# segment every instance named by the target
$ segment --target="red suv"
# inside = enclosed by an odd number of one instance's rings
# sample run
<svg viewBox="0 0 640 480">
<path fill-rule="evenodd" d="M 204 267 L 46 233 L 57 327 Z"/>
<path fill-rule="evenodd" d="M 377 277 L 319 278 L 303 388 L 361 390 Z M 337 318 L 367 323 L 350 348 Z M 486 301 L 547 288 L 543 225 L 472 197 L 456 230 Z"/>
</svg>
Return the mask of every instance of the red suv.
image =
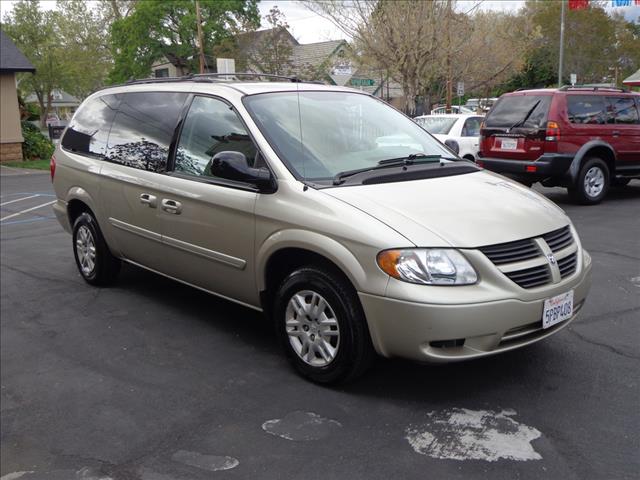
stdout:
<svg viewBox="0 0 640 480">
<path fill-rule="evenodd" d="M 481 130 L 480 149 L 477 163 L 489 170 L 504 174 L 529 185 L 540 180 L 544 186 L 562 186 L 567 188 L 570 195 L 583 204 L 595 204 L 603 199 L 611 185 L 626 185 L 631 178 L 640 178 L 640 94 L 617 88 L 577 87 L 515 91 L 501 96 L 487 116 Z"/>
</svg>

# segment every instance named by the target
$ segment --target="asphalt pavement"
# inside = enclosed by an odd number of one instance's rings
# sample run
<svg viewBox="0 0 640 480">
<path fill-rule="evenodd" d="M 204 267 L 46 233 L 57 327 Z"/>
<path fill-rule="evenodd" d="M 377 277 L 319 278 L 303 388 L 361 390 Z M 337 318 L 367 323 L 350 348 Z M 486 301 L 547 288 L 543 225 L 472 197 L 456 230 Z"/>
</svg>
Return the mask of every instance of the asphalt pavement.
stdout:
<svg viewBox="0 0 640 480">
<path fill-rule="evenodd" d="M 431 366 L 382 358 L 358 383 L 338 388 L 321 387 L 304 381 L 291 370 L 277 346 L 271 325 L 255 312 L 137 268 L 125 266 L 115 287 L 99 289 L 84 284 L 72 258 L 71 239 L 55 220 L 49 203 L 54 199 L 48 174 L 1 169 L 1 281 L 0 342 L 1 406 L 0 480 L 68 479 L 171 480 L 222 478 L 261 479 L 617 479 L 638 478 L 640 459 L 640 180 L 611 193 L 602 205 L 587 207 L 573 205 L 562 189 L 539 189 L 568 212 L 594 262 L 592 291 L 579 319 L 555 336 L 521 350 L 473 362 Z"/>
</svg>

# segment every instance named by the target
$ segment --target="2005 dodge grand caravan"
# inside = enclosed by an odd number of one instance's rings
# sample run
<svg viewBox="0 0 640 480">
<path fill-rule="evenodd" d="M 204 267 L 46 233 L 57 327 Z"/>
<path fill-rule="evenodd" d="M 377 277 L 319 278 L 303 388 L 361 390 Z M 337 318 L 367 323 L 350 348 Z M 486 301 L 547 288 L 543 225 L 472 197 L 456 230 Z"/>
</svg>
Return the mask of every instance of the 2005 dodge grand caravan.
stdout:
<svg viewBox="0 0 640 480">
<path fill-rule="evenodd" d="M 407 117 L 372 96 L 351 89 L 293 82 L 222 81 L 210 76 L 195 76 L 181 80 L 139 81 L 99 91 L 83 101 L 52 158 L 52 175 L 57 198 L 54 208 L 61 225 L 73 235 L 73 248 L 79 272 L 88 283 L 101 286 L 114 280 L 123 260 L 268 314 L 273 319 L 287 355 L 300 374 L 320 383 L 346 382 L 364 371 L 376 353 L 425 361 L 446 361 L 478 358 L 524 346 L 555 333 L 574 319 L 582 307 L 590 285 L 591 261 L 568 217 L 553 203 L 529 189 L 460 159 Z"/>
</svg>

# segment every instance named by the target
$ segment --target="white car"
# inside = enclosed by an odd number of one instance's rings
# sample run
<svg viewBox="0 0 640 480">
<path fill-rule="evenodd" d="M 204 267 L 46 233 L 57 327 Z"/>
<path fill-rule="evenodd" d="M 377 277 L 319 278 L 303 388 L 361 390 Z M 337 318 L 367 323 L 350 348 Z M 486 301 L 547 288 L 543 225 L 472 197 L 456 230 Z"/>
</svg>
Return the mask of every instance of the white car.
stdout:
<svg viewBox="0 0 640 480">
<path fill-rule="evenodd" d="M 484 117 L 476 114 L 448 114 L 446 115 L 426 115 L 415 117 L 414 121 L 442 142 L 450 146 L 455 142 L 459 148 L 458 155 L 463 158 L 474 161 L 476 160 L 479 149 L 479 145 L 480 127 Z"/>
</svg>

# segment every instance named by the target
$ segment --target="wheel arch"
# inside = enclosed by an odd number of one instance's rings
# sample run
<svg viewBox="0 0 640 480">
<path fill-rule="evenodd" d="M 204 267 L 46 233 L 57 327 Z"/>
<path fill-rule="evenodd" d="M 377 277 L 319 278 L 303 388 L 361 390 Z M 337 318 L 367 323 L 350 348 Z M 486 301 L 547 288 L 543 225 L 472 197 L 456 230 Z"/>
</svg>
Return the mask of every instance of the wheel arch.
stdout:
<svg viewBox="0 0 640 480">
<path fill-rule="evenodd" d="M 577 152 L 569 168 L 569 172 L 572 183 L 577 181 L 579 173 L 584 161 L 593 156 L 598 156 L 604 161 L 609 169 L 610 176 L 614 176 L 615 174 L 616 157 L 613 149 L 610 145 L 602 141 L 596 140 L 585 143 Z"/>
</svg>

